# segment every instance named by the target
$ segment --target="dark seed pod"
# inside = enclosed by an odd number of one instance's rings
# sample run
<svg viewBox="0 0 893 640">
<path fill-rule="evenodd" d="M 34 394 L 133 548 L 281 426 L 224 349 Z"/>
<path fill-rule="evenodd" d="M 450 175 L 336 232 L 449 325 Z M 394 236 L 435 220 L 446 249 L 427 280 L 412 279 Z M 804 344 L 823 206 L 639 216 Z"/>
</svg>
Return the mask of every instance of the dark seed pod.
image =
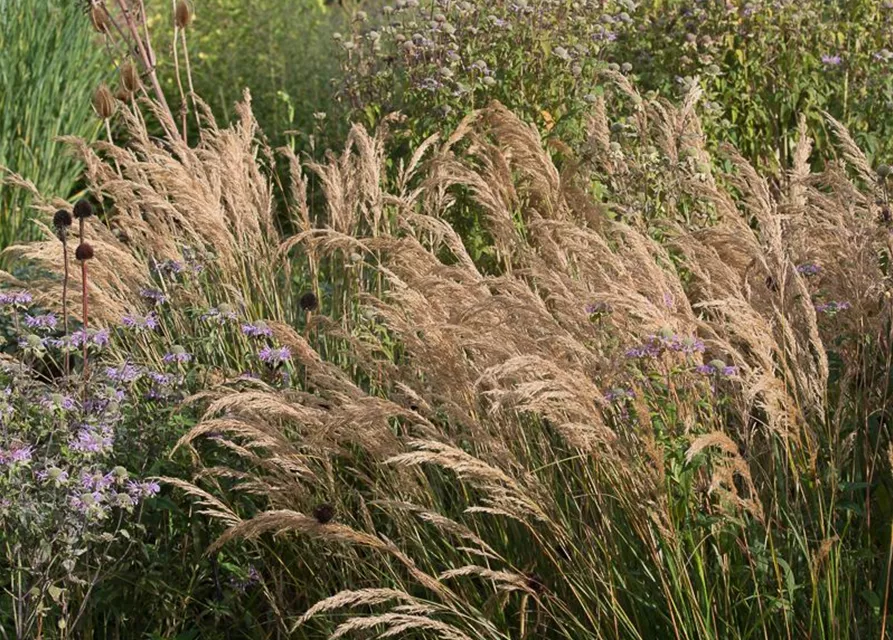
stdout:
<svg viewBox="0 0 893 640">
<path fill-rule="evenodd" d="M 334 518 L 335 512 L 334 506 L 329 503 L 322 503 L 313 509 L 313 516 L 319 524 L 325 524 L 329 522 Z"/>
<path fill-rule="evenodd" d="M 91 217 L 94 213 L 92 205 L 89 200 L 82 198 L 76 202 L 73 209 L 74 217 L 78 219 L 87 218 Z"/>
<path fill-rule="evenodd" d="M 318 307 L 318 300 L 316 295 L 312 292 L 308 291 L 301 296 L 299 304 L 301 309 L 308 312 L 314 312 Z"/>
<path fill-rule="evenodd" d="M 174 19 L 176 27 L 182 29 L 187 28 L 191 22 L 192 14 L 189 6 L 186 0 L 179 0 L 176 5 Z"/>
<path fill-rule="evenodd" d="M 105 84 L 101 84 L 94 94 L 92 101 L 93 107 L 100 118 L 105 120 L 111 118 L 116 109 L 116 105 L 114 97 L 109 89 Z"/>
<path fill-rule="evenodd" d="M 94 251 L 92 246 L 88 243 L 85 242 L 78 245 L 75 252 L 75 256 L 77 260 L 82 261 L 86 261 L 92 259 L 94 256 Z"/>
<path fill-rule="evenodd" d="M 61 208 L 53 215 L 53 225 L 57 230 L 61 230 L 72 225 L 72 216 L 70 212 Z"/>
<path fill-rule="evenodd" d="M 886 164 L 882 164 L 877 167 L 876 171 L 879 178 L 883 180 L 893 173 L 893 168 Z"/>
</svg>

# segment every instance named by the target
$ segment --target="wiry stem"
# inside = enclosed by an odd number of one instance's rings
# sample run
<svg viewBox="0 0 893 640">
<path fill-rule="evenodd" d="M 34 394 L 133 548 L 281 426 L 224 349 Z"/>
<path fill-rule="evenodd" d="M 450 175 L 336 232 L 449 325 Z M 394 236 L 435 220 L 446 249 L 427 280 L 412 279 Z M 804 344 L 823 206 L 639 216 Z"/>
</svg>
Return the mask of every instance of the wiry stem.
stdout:
<svg viewBox="0 0 893 640">
<path fill-rule="evenodd" d="M 69 336 L 68 302 L 67 304 L 69 276 L 69 264 L 67 238 L 67 234 L 63 231 L 61 235 L 61 239 L 63 248 L 63 284 L 62 297 L 63 325 L 64 335 L 67 340 Z M 69 378 L 70 374 L 70 352 L 66 347 L 64 355 L 64 369 L 66 382 Z"/>
<path fill-rule="evenodd" d="M 81 260 L 82 280 L 82 328 L 83 334 L 82 338 L 83 356 L 82 376 L 83 388 L 83 399 L 86 403 L 87 391 L 88 357 L 87 337 L 88 319 L 87 277 L 87 260 Z"/>
</svg>

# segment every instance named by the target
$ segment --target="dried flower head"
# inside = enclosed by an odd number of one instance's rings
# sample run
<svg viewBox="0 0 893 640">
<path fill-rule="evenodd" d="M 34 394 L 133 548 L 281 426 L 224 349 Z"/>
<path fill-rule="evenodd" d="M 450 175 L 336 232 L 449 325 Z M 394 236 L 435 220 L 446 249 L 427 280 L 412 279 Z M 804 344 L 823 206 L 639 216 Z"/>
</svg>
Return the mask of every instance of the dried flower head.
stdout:
<svg viewBox="0 0 893 640">
<path fill-rule="evenodd" d="M 135 66 L 129 62 L 125 62 L 120 69 L 120 80 L 122 88 L 129 93 L 134 93 L 140 88 L 140 78 Z"/>
<path fill-rule="evenodd" d="M 115 99 L 107 85 L 103 83 L 99 87 L 94 94 L 92 101 L 94 109 L 101 119 L 109 119 L 114 114 L 116 107 Z"/>
<path fill-rule="evenodd" d="M 107 33 L 109 30 L 109 26 L 108 17 L 105 10 L 100 5 L 93 5 L 90 9 L 89 16 L 92 24 L 95 30 L 100 33 Z"/>
<path fill-rule="evenodd" d="M 84 198 L 82 198 L 75 203 L 73 210 L 74 218 L 83 219 L 91 217 L 94 212 L 93 207 L 90 201 Z"/>
<path fill-rule="evenodd" d="M 335 509 L 333 505 L 329 503 L 322 503 L 315 507 L 313 511 L 313 516 L 319 524 L 324 524 L 329 523 L 334 517 L 335 513 Z"/>
<path fill-rule="evenodd" d="M 94 252 L 93 248 L 89 243 L 83 242 L 76 247 L 75 255 L 76 259 L 80 261 L 86 261 L 92 259 L 94 256 Z"/>
<path fill-rule="evenodd" d="M 61 208 L 53 215 L 53 226 L 60 231 L 67 227 L 71 226 L 72 222 L 72 216 L 70 212 Z"/>
<path fill-rule="evenodd" d="M 187 28 L 191 22 L 192 16 L 191 10 L 186 0 L 179 0 L 176 5 L 174 19 L 176 27 L 182 29 Z"/>
<path fill-rule="evenodd" d="M 318 307 L 318 300 L 316 295 L 312 292 L 308 291 L 301 296 L 299 304 L 302 310 L 310 312 L 315 311 Z"/>
</svg>

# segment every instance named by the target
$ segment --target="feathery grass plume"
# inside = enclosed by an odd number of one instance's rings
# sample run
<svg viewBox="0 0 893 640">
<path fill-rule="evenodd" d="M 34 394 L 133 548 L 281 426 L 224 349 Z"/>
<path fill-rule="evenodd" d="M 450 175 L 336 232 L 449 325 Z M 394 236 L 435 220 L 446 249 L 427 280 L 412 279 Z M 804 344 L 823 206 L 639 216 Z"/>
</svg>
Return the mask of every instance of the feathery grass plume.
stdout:
<svg viewBox="0 0 893 640">
<path fill-rule="evenodd" d="M 153 145 L 136 115 L 124 108 L 120 116 L 132 139 L 130 146 L 74 144 L 87 162 L 89 187 L 113 204 L 108 224 L 126 227 L 132 241 L 123 243 L 98 222 L 90 239 L 117 270 L 92 274 L 91 292 L 138 309 L 152 259 L 178 260 L 181 246 L 207 247 L 215 255 L 192 296 L 208 308 L 229 301 L 249 322 L 263 318 L 302 374 L 293 388 L 225 381 L 193 400 L 210 403 L 201 421 L 179 442 L 209 467 L 178 486 L 197 498 L 225 529 L 214 548 L 239 539 L 260 539 L 292 568 L 271 597 L 277 611 L 302 612 L 307 602 L 288 595 L 297 584 L 306 600 L 329 602 L 313 613 L 333 612 L 330 585 L 376 585 L 425 601 L 374 602 L 389 609 L 330 623 L 316 615 L 301 622 L 308 637 L 384 627 L 380 633 L 462 634 L 471 638 L 509 638 L 527 633 L 575 640 L 605 637 L 697 637 L 756 629 L 782 637 L 831 635 L 842 612 L 876 630 L 859 598 L 863 575 L 883 576 L 884 558 L 863 546 L 873 531 L 839 487 L 860 486 L 857 502 L 879 517 L 870 478 L 886 441 L 881 429 L 869 429 L 888 403 L 890 311 L 885 292 L 888 233 L 875 222 L 873 185 L 851 180 L 841 165 L 812 175 L 804 130 L 787 180 L 775 189 L 732 149 L 722 151 L 726 170 L 717 169 L 701 135 L 694 90 L 680 107 L 641 98 L 626 79 L 606 91 L 604 122 L 623 118 L 634 135 L 606 134 L 617 160 L 581 162 L 570 172 L 556 166 L 535 131 L 497 103 L 468 116 L 453 135 L 443 135 L 391 181 L 385 169 L 386 136 L 355 127 L 344 151 L 307 168 L 320 176 L 328 209 L 315 221 L 304 202 L 303 170 L 291 156 L 297 202 L 291 209 L 296 236 L 282 239 L 272 219 L 272 183 L 247 105 L 238 124 L 222 130 L 207 119 L 194 150 L 173 138 L 165 150 Z M 498 250 L 485 269 L 475 263 L 461 236 L 443 220 L 459 191 L 477 207 Z M 302 290 L 318 291 L 320 277 L 333 286 L 313 344 L 300 335 Z M 16 250 L 53 273 L 59 244 L 35 243 Z M 338 517 L 325 522 L 314 511 L 324 496 Z M 172 313 L 186 340 L 191 326 L 183 311 Z M 597 204 L 586 190 L 593 179 L 605 187 Z M 768 612 L 768 601 L 784 603 L 786 616 Z M 119 180 L 114 161 L 134 180 Z M 830 552 L 821 542 L 839 537 Z"/>
</svg>

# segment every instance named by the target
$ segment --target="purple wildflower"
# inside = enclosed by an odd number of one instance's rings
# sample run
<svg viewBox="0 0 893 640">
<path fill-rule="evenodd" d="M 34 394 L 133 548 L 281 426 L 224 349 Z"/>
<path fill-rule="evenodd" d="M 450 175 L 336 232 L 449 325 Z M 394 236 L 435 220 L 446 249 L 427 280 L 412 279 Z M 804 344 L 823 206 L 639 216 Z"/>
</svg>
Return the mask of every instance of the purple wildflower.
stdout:
<svg viewBox="0 0 893 640">
<path fill-rule="evenodd" d="M 151 311 L 148 315 L 144 316 L 135 315 L 122 317 L 122 325 L 126 328 L 138 330 L 155 330 L 158 325 L 158 315 Z"/>
<path fill-rule="evenodd" d="M 117 367 L 107 367 L 105 373 L 108 378 L 117 382 L 128 383 L 133 382 L 141 376 L 139 368 L 130 363 L 125 363 Z"/>
<path fill-rule="evenodd" d="M 287 347 L 283 347 L 276 349 L 269 346 L 266 346 L 258 352 L 258 357 L 263 361 L 271 365 L 277 365 L 291 358 L 291 350 Z"/>
<path fill-rule="evenodd" d="M 818 264 L 810 263 L 805 263 L 796 267 L 797 272 L 802 275 L 807 276 L 812 276 L 817 275 L 821 272 L 821 268 Z"/>
<path fill-rule="evenodd" d="M 10 465 L 15 463 L 19 463 L 23 464 L 31 461 L 34 450 L 33 446 L 28 445 L 5 451 L 0 450 L 0 465 Z"/>
<path fill-rule="evenodd" d="M 163 357 L 163 361 L 166 363 L 172 363 L 174 362 L 182 364 L 189 363 L 192 359 L 192 355 L 186 351 L 181 345 L 173 345 L 170 352 Z"/>
<path fill-rule="evenodd" d="M 227 321 L 233 321 L 237 320 L 237 315 L 233 309 L 232 306 L 226 303 L 222 303 L 216 307 L 210 309 L 200 317 L 203 321 L 210 320 L 222 325 Z"/>
<path fill-rule="evenodd" d="M 70 411 L 76 408 L 76 402 L 69 396 L 58 393 L 52 393 L 41 400 L 40 405 L 46 409 L 61 409 L 66 411 Z"/>
<path fill-rule="evenodd" d="M 32 303 L 33 299 L 32 295 L 28 292 L 23 290 L 22 291 L 0 294 L 0 306 L 19 306 L 23 307 Z"/>
<path fill-rule="evenodd" d="M 830 67 L 834 67 L 838 66 L 842 64 L 842 58 L 838 55 L 825 54 L 821 56 L 821 60 L 823 64 Z"/>
<path fill-rule="evenodd" d="M 51 313 L 34 316 L 27 314 L 25 315 L 24 319 L 25 325 L 31 328 L 55 329 L 58 321 L 57 317 Z"/>
<path fill-rule="evenodd" d="M 110 428 L 104 425 L 100 427 L 98 431 L 89 425 L 84 425 L 69 443 L 70 449 L 86 453 L 102 453 L 111 449 L 114 442 L 113 434 Z"/>
<path fill-rule="evenodd" d="M 149 498 L 154 496 L 160 492 L 160 485 L 154 481 L 149 481 L 141 482 L 129 481 L 127 484 L 127 489 L 130 496 L 137 500 L 144 498 Z"/>
<path fill-rule="evenodd" d="M 851 306 L 849 302 L 843 301 L 831 301 L 831 302 L 815 304 L 815 308 L 818 313 L 826 313 L 830 315 L 834 315 L 838 312 L 850 309 Z"/>
<path fill-rule="evenodd" d="M 607 392 L 604 397 L 606 401 L 610 403 L 635 397 L 635 393 L 633 390 L 618 387 Z"/>
<path fill-rule="evenodd" d="M 724 377 L 730 377 L 738 374 L 738 367 L 729 365 L 727 365 L 723 360 L 716 359 L 706 364 L 696 367 L 696 371 L 704 375 Z"/>
<path fill-rule="evenodd" d="M 253 323 L 243 323 L 241 326 L 241 331 L 244 335 L 257 338 L 262 337 L 272 337 L 272 330 L 264 321 L 258 321 Z"/>
<path fill-rule="evenodd" d="M 164 304 L 167 300 L 167 296 L 164 292 L 157 289 L 148 288 L 144 288 L 139 292 L 142 297 L 153 301 L 157 304 Z"/>
</svg>

